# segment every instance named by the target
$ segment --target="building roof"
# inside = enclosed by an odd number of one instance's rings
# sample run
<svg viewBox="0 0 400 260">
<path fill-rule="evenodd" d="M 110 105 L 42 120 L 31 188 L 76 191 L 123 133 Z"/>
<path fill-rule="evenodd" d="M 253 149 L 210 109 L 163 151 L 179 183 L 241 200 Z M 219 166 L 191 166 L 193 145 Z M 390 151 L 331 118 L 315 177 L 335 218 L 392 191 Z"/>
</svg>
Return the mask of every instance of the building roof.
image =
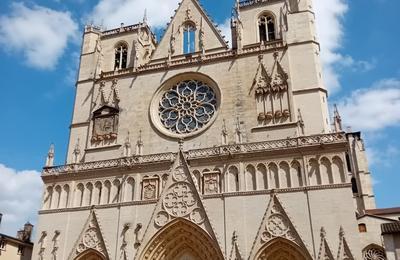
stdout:
<svg viewBox="0 0 400 260">
<path fill-rule="evenodd" d="M 400 207 L 397 207 L 393 208 L 389 208 L 373 209 L 365 210 L 366 214 L 375 215 L 383 215 L 396 214 L 400 214 Z"/>
<path fill-rule="evenodd" d="M 14 242 L 18 244 L 22 244 L 30 246 L 33 246 L 33 243 L 31 242 L 21 240 L 17 238 L 13 237 L 0 233 L 0 241 L 1 239 L 5 239 L 5 240 Z"/>
<path fill-rule="evenodd" d="M 381 225 L 382 235 L 388 234 L 399 233 L 400 233 L 400 221 L 396 221 L 398 222 L 390 223 L 386 223 Z"/>
</svg>

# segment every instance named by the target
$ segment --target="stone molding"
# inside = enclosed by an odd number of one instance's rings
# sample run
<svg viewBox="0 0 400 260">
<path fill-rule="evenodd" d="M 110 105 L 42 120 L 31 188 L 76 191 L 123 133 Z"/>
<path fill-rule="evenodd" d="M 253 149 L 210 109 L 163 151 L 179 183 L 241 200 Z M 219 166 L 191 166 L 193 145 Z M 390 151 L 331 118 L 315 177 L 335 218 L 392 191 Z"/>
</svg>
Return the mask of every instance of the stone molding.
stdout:
<svg viewBox="0 0 400 260">
<path fill-rule="evenodd" d="M 53 167 L 48 167 L 44 168 L 42 172 L 42 176 L 47 176 L 63 174 L 80 172 L 84 172 L 94 170 L 114 168 L 129 168 L 140 165 L 147 165 L 157 163 L 164 163 L 166 162 L 171 163 L 175 160 L 176 155 L 172 153 L 161 153 L 163 154 L 158 154 L 139 156 L 127 157 L 116 159 L 107 160 L 90 162 L 77 164 L 70 164 L 61 166 Z"/>
<path fill-rule="evenodd" d="M 339 189 L 352 187 L 350 183 L 346 183 L 342 184 L 338 184 L 324 185 L 301 187 L 295 188 L 273 189 L 269 190 L 247 191 L 232 192 L 207 195 L 203 195 L 200 197 L 204 200 L 210 199 L 230 197 L 241 196 L 247 196 L 258 195 L 288 193 L 300 192 L 316 190 Z M 102 205 L 95 205 L 79 207 L 58 209 L 40 210 L 38 215 L 51 214 L 70 212 L 83 211 L 94 209 L 101 209 L 141 205 L 154 204 L 158 202 L 158 198 L 153 200 L 142 200 L 126 202 L 115 203 Z"/>
<path fill-rule="evenodd" d="M 238 155 L 262 152 L 274 151 L 291 150 L 302 148 L 312 147 L 324 145 L 341 144 L 347 144 L 347 141 L 345 133 L 335 133 L 331 134 L 327 134 L 308 136 L 278 140 L 241 144 L 229 145 L 217 147 L 192 150 L 185 152 L 186 157 L 188 161 L 199 159 L 226 156 Z M 127 157 L 116 159 L 107 160 L 75 164 L 71 164 L 53 167 L 47 167 L 42 170 L 42 177 L 72 173 L 85 172 L 95 170 L 115 168 L 131 168 L 136 166 L 145 165 L 165 163 L 171 163 L 176 159 L 176 154 L 172 153 L 161 153 L 163 154 L 158 154 L 139 156 Z"/>
</svg>

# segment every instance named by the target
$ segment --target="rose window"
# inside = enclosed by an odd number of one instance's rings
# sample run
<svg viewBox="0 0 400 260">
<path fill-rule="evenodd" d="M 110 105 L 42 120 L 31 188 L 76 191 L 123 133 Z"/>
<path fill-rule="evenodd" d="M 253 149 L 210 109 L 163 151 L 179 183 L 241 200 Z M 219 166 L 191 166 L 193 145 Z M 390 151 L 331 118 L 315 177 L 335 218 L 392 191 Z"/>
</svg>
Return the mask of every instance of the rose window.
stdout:
<svg viewBox="0 0 400 260">
<path fill-rule="evenodd" d="M 202 128 L 210 122 L 215 114 L 217 109 L 217 98 L 214 90 L 205 83 L 197 80 L 187 80 L 185 81 L 181 81 L 163 94 L 159 104 L 159 117 L 163 126 L 171 132 L 175 134 L 190 134 Z"/>
<path fill-rule="evenodd" d="M 370 248 L 364 252 L 364 259 L 367 260 L 386 260 L 386 257 L 384 251 L 380 249 L 376 248 Z"/>
</svg>

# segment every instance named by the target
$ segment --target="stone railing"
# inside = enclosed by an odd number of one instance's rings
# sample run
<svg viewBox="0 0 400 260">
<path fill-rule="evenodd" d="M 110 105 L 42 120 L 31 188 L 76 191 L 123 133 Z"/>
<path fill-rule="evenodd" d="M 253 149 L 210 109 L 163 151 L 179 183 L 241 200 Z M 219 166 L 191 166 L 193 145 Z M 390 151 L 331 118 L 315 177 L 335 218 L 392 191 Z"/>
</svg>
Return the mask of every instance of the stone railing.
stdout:
<svg viewBox="0 0 400 260">
<path fill-rule="evenodd" d="M 267 42 L 263 44 L 256 44 L 246 47 L 239 53 L 235 50 L 230 50 L 209 54 L 203 56 L 200 54 L 195 54 L 188 58 L 184 57 L 184 56 L 178 59 L 173 59 L 169 62 L 167 59 L 163 62 L 146 64 L 138 67 L 139 68 L 131 68 L 120 70 L 114 71 L 102 72 L 101 76 L 102 80 L 105 78 L 125 75 L 136 74 L 170 68 L 193 64 L 205 63 L 223 59 L 237 57 L 235 56 L 248 55 L 254 53 L 258 53 L 264 51 L 279 49 L 285 47 L 285 43 L 281 40 L 276 40 L 278 41 Z"/>
<path fill-rule="evenodd" d="M 347 142 L 345 133 L 335 133 L 333 134 L 326 134 L 300 137 L 254 143 L 240 144 L 231 145 L 209 148 L 193 150 L 190 150 L 185 153 L 188 160 L 231 155 L 240 154 L 263 152 L 293 149 L 332 144 L 343 144 Z M 70 173 L 83 172 L 101 169 L 120 168 L 131 168 L 142 165 L 161 163 L 172 163 L 176 157 L 176 153 L 165 153 L 161 154 L 157 154 L 140 156 L 136 156 L 123 158 L 68 165 L 44 168 L 42 172 L 42 176 L 47 176 Z"/>
<path fill-rule="evenodd" d="M 242 8 L 245 7 L 250 6 L 257 3 L 266 2 L 271 1 L 269 0 L 243 0 L 239 1 L 240 8 L 241 6 Z"/>
<path fill-rule="evenodd" d="M 294 138 L 291 138 L 280 140 L 267 141 L 255 143 L 242 144 L 230 145 L 203 149 L 191 150 L 187 152 L 187 159 L 197 159 L 207 157 L 213 157 L 224 156 L 228 155 L 249 153 L 275 151 L 280 150 L 302 148 L 312 146 L 326 145 L 331 144 L 342 143 L 346 143 L 346 138 L 345 133 L 335 133 L 333 134 L 327 134 Z"/>
<path fill-rule="evenodd" d="M 119 168 L 123 167 L 126 168 L 130 168 L 144 164 L 160 163 L 169 162 L 174 162 L 176 154 L 172 153 L 164 153 L 162 154 L 158 154 L 139 156 L 127 157 L 123 158 L 98 161 L 76 164 L 72 164 L 60 166 L 44 168 L 42 172 L 42 176 L 55 175 L 69 173 L 89 171 L 93 170 L 115 168 Z"/>
<path fill-rule="evenodd" d="M 102 36 L 108 36 L 124 32 L 128 32 L 136 30 L 142 26 L 144 25 L 142 24 L 133 24 L 135 25 L 131 25 L 122 27 L 109 30 L 104 31 L 102 32 Z"/>
</svg>

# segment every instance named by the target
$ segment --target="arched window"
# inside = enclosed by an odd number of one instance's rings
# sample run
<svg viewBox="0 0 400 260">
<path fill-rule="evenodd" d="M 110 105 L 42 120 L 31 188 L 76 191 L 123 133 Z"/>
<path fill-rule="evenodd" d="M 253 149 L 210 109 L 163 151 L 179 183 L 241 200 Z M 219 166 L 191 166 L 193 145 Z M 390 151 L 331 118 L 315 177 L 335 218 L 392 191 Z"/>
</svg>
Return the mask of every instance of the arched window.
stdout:
<svg viewBox="0 0 400 260">
<path fill-rule="evenodd" d="M 184 26 L 183 31 L 183 53 L 186 54 L 194 53 L 195 51 L 195 36 L 196 28 L 194 24 L 190 23 L 186 23 L 182 26 Z"/>
<path fill-rule="evenodd" d="M 363 259 L 366 260 L 386 260 L 387 258 L 385 252 L 385 250 L 381 247 L 374 244 L 372 244 L 364 249 L 363 252 Z"/>
<path fill-rule="evenodd" d="M 115 64 L 114 69 L 123 69 L 127 68 L 127 62 L 128 48 L 126 44 L 122 43 L 121 43 L 117 45 L 115 49 Z"/>
<path fill-rule="evenodd" d="M 260 17 L 258 21 L 259 32 L 260 42 L 265 42 L 272 41 L 276 39 L 275 25 L 275 21 L 272 15 L 268 14 L 267 14 L 260 16 Z"/>
</svg>

